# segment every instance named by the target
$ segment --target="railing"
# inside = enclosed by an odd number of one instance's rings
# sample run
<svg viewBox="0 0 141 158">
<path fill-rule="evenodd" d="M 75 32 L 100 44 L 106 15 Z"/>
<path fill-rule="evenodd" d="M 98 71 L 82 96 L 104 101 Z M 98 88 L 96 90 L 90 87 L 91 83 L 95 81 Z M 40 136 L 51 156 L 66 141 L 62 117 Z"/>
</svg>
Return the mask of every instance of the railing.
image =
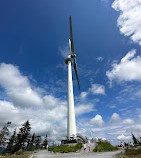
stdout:
<svg viewBox="0 0 141 158">
<path fill-rule="evenodd" d="M 88 139 L 85 137 L 78 133 L 77 134 L 77 138 L 80 138 L 84 143 L 88 143 Z"/>
</svg>

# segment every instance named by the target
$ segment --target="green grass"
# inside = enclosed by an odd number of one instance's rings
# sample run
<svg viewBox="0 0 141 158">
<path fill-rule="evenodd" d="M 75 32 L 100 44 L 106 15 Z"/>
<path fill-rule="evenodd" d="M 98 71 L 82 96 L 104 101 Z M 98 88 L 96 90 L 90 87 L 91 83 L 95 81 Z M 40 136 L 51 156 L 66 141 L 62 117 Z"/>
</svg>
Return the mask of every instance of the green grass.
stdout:
<svg viewBox="0 0 141 158">
<path fill-rule="evenodd" d="M 141 157 L 141 148 L 137 148 L 139 149 L 127 149 L 124 154 L 124 155 L 134 157 L 132 156 Z"/>
<path fill-rule="evenodd" d="M 118 150 L 118 148 L 113 146 L 108 142 L 98 142 L 96 147 L 94 148 L 93 152 L 100 152 L 109 151 L 113 151 Z"/>
<path fill-rule="evenodd" d="M 80 143 L 78 143 L 74 146 L 65 146 L 67 145 L 59 146 L 53 146 L 48 148 L 49 151 L 57 152 L 62 153 L 74 152 L 78 151 L 82 148 L 82 144 Z"/>
</svg>

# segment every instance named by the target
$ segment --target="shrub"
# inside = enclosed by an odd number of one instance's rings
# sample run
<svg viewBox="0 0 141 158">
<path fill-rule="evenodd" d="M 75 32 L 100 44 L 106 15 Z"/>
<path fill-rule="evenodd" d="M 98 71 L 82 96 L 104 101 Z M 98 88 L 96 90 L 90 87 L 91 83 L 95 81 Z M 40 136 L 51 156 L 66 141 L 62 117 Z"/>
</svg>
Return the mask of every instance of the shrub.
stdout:
<svg viewBox="0 0 141 158">
<path fill-rule="evenodd" d="M 16 152 L 16 155 L 23 155 L 23 152 L 21 148 L 20 150 Z"/>
<path fill-rule="evenodd" d="M 108 142 L 98 142 L 96 147 L 94 148 L 93 152 L 98 152 L 109 151 L 113 151 L 118 150 L 118 148 L 113 146 Z"/>
<path fill-rule="evenodd" d="M 63 146 L 65 145 L 61 146 L 53 146 L 48 148 L 49 151 L 58 152 L 62 153 L 75 152 L 81 149 L 82 147 L 82 143 L 78 143 L 74 146 Z"/>
<path fill-rule="evenodd" d="M 77 143 L 75 147 L 77 147 L 75 148 L 79 150 L 83 147 L 82 143 Z"/>
</svg>

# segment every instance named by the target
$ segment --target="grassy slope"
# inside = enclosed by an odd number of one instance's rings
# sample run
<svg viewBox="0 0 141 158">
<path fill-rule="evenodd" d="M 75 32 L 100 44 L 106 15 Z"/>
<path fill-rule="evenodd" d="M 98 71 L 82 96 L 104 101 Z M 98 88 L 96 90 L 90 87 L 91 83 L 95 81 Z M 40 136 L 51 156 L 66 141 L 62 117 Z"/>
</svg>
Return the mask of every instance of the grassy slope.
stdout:
<svg viewBox="0 0 141 158">
<path fill-rule="evenodd" d="M 98 142 L 96 147 L 94 148 L 93 152 L 100 152 L 109 151 L 113 151 L 118 150 L 118 148 L 113 146 L 108 142 Z"/>
</svg>

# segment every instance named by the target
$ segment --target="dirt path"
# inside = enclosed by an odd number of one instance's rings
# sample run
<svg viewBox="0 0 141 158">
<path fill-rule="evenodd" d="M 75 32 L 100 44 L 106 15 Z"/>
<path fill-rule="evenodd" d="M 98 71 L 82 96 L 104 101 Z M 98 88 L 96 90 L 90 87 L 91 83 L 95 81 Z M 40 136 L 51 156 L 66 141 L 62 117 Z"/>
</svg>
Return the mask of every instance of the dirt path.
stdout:
<svg viewBox="0 0 141 158">
<path fill-rule="evenodd" d="M 57 153 L 58 154 L 51 153 L 45 150 L 41 151 L 38 151 L 40 152 L 34 154 L 33 157 L 34 158 L 116 158 L 116 155 L 122 151 L 107 152 L 97 153 L 90 152 L 82 153 L 84 152 L 76 153 L 63 154 Z"/>
</svg>

